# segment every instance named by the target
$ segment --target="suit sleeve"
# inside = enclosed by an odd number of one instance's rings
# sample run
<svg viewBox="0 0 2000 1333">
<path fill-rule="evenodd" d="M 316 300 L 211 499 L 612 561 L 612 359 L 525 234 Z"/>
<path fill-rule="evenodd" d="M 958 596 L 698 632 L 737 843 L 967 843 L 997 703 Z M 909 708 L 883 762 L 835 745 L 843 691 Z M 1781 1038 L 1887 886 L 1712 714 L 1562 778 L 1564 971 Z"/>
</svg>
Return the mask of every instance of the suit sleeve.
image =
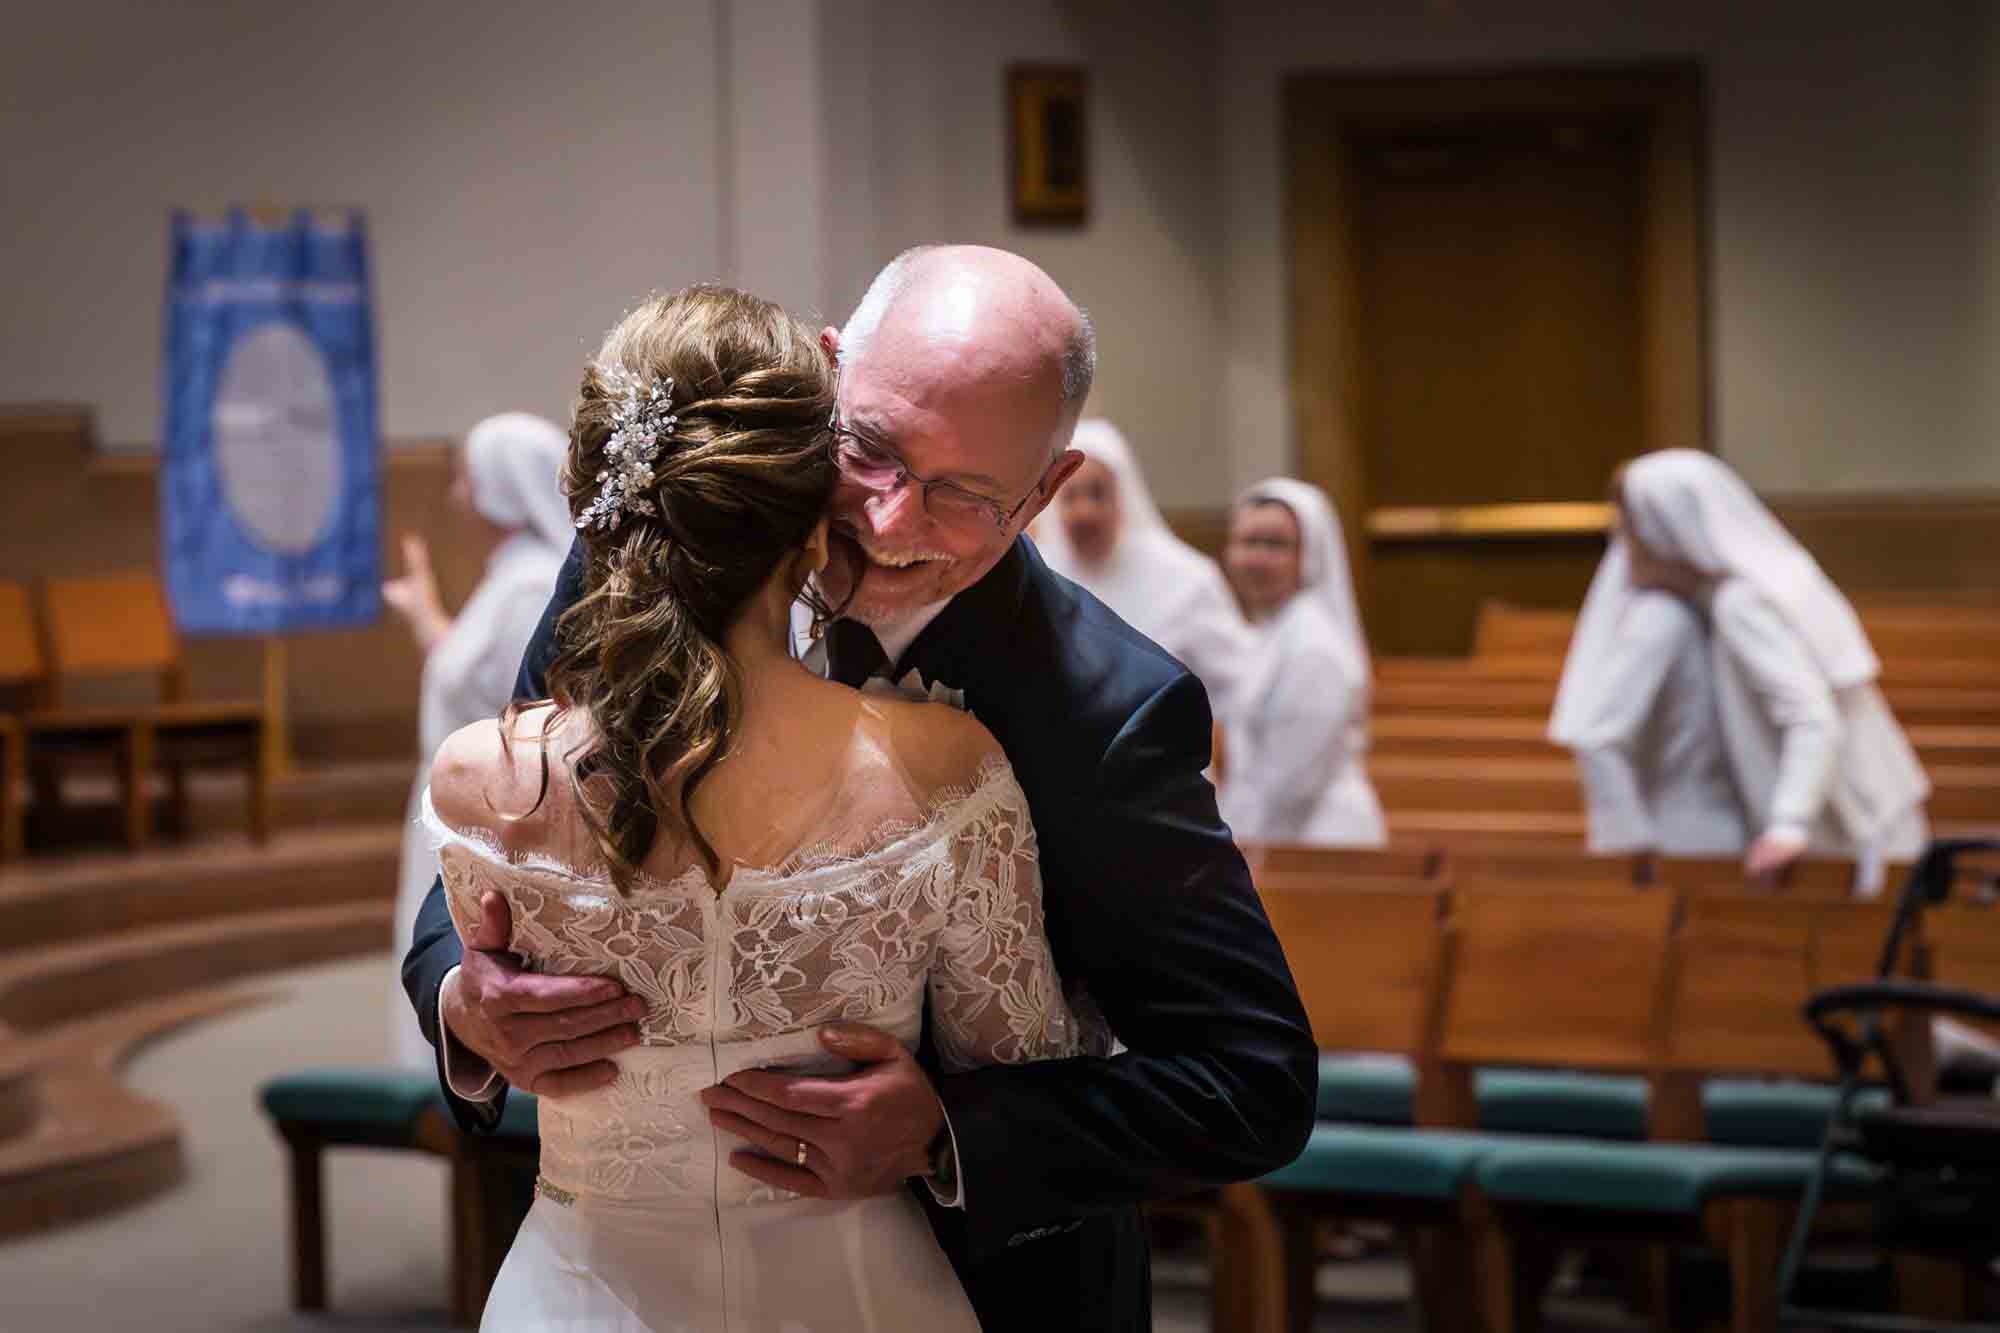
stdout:
<svg viewBox="0 0 2000 1333">
<path fill-rule="evenodd" d="M 441 1054 L 438 992 L 447 974 L 462 961 L 462 948 L 448 909 L 442 881 L 435 879 L 415 921 L 412 939 L 402 966 L 402 978 L 424 1036 Z M 581 596 L 582 547 L 575 543 L 559 574 L 553 595 L 527 647 L 515 683 L 515 698 L 527 700 L 546 697 L 546 673 L 556 656 L 556 627 L 561 615 Z M 505 1097 L 505 1085 L 501 1083 L 499 1094 L 485 1102 L 469 1102 L 454 1093 L 445 1077 L 440 1054 L 439 1081 L 455 1119 L 467 1130 L 491 1129 L 498 1121 Z"/>
<path fill-rule="evenodd" d="M 940 1076 L 937 1085 L 957 1142 L 974 1256 L 1085 1214 L 1173 1196 L 1265 1174 L 1295 1158 L 1310 1134 L 1316 1098 L 1317 1050 L 1285 959 L 1202 772 L 1209 759 L 1210 715 L 1205 695 L 1194 677 L 1181 673 L 1138 708 L 1104 754 L 1095 799 L 1041 839 L 1046 872 L 1052 832 L 1068 841 L 1065 891 L 1046 900 L 1052 940 L 1088 942 L 1057 953 L 1066 984 L 1082 983 L 1126 1049 L 1108 1056 L 991 1067 Z"/>
</svg>

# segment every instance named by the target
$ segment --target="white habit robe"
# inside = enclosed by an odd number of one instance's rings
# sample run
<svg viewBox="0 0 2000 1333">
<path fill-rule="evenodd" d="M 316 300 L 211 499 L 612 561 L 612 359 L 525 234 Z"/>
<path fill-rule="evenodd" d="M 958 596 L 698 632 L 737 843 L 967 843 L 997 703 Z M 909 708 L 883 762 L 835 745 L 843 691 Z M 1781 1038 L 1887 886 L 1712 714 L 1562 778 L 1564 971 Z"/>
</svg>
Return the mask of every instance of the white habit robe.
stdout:
<svg viewBox="0 0 2000 1333">
<path fill-rule="evenodd" d="M 1275 499 L 1295 515 L 1301 532 L 1301 588 L 1278 611 L 1254 627 L 1257 648 L 1254 664 L 1224 721 L 1226 768 L 1220 803 L 1224 817 L 1240 843 L 1380 847 L 1388 841 L 1381 804 L 1366 774 L 1371 667 L 1355 604 L 1339 522 L 1330 504 L 1316 486 L 1280 477 L 1252 487 L 1237 503 Z"/>
<path fill-rule="evenodd" d="M 400 963 L 413 933 L 416 916 L 438 873 L 438 858 L 419 820 L 433 756 L 446 738 L 463 726 L 498 715 L 510 700 L 524 651 L 550 599 L 575 530 L 558 481 L 568 439 L 553 423 L 529 414 L 509 413 L 482 420 L 467 436 L 464 456 L 475 509 L 488 520 L 513 530 L 493 551 L 471 596 L 424 661 L 419 709 L 420 758 L 404 828 L 392 946 L 395 969 L 390 1008 L 391 1053 L 394 1063 L 416 1070 L 435 1069 L 435 1054 L 421 1034 L 400 981 Z"/>
<path fill-rule="evenodd" d="M 1551 721 L 1550 738 L 1577 753 L 1589 803 L 1594 850 L 1732 854 L 1768 831 L 1802 834 L 1814 854 L 1857 858 L 1862 891 L 1879 890 L 1881 862 L 1915 858 L 1929 836 L 1922 809 L 1930 785 L 1874 682 L 1880 667 L 1849 604 L 1741 480 L 1710 454 L 1672 449 L 1635 460 L 1624 474 L 1625 509 L 1636 536 L 1654 554 L 1695 568 L 1705 579 L 1693 602 L 1632 586 L 1626 539 L 1614 536 L 1579 617 Z M 1715 773 L 1716 734 L 1736 801 L 1730 809 Z M 1706 640 L 1707 672 L 1691 662 L 1696 634 Z"/>
<path fill-rule="evenodd" d="M 1117 539 L 1103 561 L 1086 562 L 1073 550 L 1058 514 L 1045 512 L 1038 520 L 1032 540 L 1051 569 L 1078 584 L 1193 671 L 1207 689 L 1213 715 L 1222 718 L 1253 657 L 1250 634 L 1222 572 L 1214 561 L 1174 535 L 1160 512 L 1128 443 L 1111 422 L 1087 418 L 1076 426 L 1071 446 L 1108 468 L 1115 482 L 1121 519 Z"/>
</svg>

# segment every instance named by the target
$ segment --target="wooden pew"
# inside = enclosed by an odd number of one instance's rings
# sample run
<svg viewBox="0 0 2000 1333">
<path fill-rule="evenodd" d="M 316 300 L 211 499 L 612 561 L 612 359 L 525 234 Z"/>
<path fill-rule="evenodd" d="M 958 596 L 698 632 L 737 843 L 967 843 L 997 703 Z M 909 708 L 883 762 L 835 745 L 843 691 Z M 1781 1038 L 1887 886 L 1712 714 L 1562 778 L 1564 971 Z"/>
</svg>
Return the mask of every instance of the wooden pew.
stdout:
<svg viewBox="0 0 2000 1333">
<path fill-rule="evenodd" d="M 1463 844 L 1443 848 L 1441 873 L 1453 887 L 1473 892 L 1499 888 L 1532 889 L 1546 892 L 1631 890 L 1650 881 L 1650 865 L 1643 869 L 1636 857 L 1593 855 L 1579 845 L 1519 846 Z"/>
<path fill-rule="evenodd" d="M 1570 752 L 1547 739 L 1547 718 L 1457 717 L 1440 714 L 1379 714 L 1370 725 L 1371 758 L 1447 758 L 1455 760 L 1502 760 L 1569 759 Z M 2000 728 L 1933 724 L 1907 727 L 1909 739 L 1927 768 L 1950 767 L 2000 770 Z"/>
<path fill-rule="evenodd" d="M 1435 876 L 1439 859 L 1436 850 L 1424 845 L 1378 848 L 1362 848 L 1284 845 L 1253 845 L 1242 849 L 1254 877 L 1261 885 L 1268 875 L 1308 881 L 1317 880 L 1334 889 L 1356 883 L 1363 887 L 1385 881 L 1417 882 Z"/>
<path fill-rule="evenodd" d="M 1439 925 L 1448 899 L 1440 888 L 1417 881 L 1400 886 L 1334 890 L 1294 877 L 1281 877 L 1259 885 L 1267 913 L 1294 969 L 1316 1042 L 1323 1051 L 1402 1055 L 1420 1063 L 1431 1046 L 1445 942 Z M 1380 1219 L 1396 1223 L 1406 1237 L 1414 1276 L 1413 1295 L 1428 1329 L 1465 1328 L 1471 1314 L 1457 1266 L 1469 1247 L 1455 1198 L 1357 1191 L 1340 1185 L 1342 1157 L 1395 1143 L 1407 1129 L 1323 1124 L 1299 1160 L 1264 1183 L 1280 1224 L 1283 1248 L 1285 1327 L 1303 1333 L 1313 1326 L 1318 1227 L 1327 1220 Z"/>
<path fill-rule="evenodd" d="M 2000 612 L 1979 607 L 1859 604 L 1856 610 L 1889 678 L 1902 679 L 1908 670 L 1924 674 L 1923 663 L 1940 661 L 1965 666 L 1991 662 L 2000 656 Z M 1563 658 L 1574 629 L 1575 613 L 1561 609 L 1523 607 L 1491 599 L 1481 605 L 1475 625 L 1473 655 L 1478 658 Z"/>
<path fill-rule="evenodd" d="M 1621 1074 L 1645 1074 L 1653 1061 L 1675 904 L 1669 894 L 1616 889 L 1555 894 L 1520 891 L 1455 892 L 1447 925 L 1435 1071 L 1419 1098 L 1421 1124 L 1462 1128 L 1479 1123 L 1473 1075 L 1481 1065 L 1527 1066 Z M 1502 1146 L 1482 1158 L 1477 1170 L 1481 1189 L 1464 1203 L 1476 1244 L 1481 1326 L 1489 1333 L 1532 1327 L 1558 1252 L 1543 1210 L 1497 1202 L 1483 1185 L 1491 1156 L 1510 1150 Z"/>
<path fill-rule="evenodd" d="M 45 676 L 45 663 L 26 587 L 10 581 L 0 581 L 0 860 L 14 859 L 22 854 L 26 779 L 26 736 L 21 716 L 31 695 Z"/>
<path fill-rule="evenodd" d="M 146 782 L 156 763 L 167 767 L 177 812 L 185 806 L 184 772 L 188 767 L 224 763 L 245 769 L 248 791 L 248 826 L 254 841 L 268 838 L 270 774 L 262 736 L 267 721 L 260 701 L 189 701 L 185 667 L 159 584 L 150 574 L 139 573 L 104 577 L 50 579 L 43 599 L 52 667 L 44 686 L 42 704 L 28 715 L 30 749 L 53 759 L 81 753 L 109 753 L 118 761 L 123 797 L 126 842 L 136 849 L 150 836 Z M 154 679 L 159 702 L 145 705 L 68 706 L 66 687 L 85 679 L 134 676 Z"/>
</svg>

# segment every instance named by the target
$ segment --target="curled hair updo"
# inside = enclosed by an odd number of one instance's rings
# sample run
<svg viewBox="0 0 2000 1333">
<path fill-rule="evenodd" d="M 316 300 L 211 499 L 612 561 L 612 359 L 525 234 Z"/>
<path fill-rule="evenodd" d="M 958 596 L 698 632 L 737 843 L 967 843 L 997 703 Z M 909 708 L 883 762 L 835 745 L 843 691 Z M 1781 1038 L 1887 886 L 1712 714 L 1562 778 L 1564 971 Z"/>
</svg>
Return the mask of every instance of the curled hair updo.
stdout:
<svg viewBox="0 0 2000 1333">
<path fill-rule="evenodd" d="M 730 751 L 741 719 L 742 678 L 722 644 L 730 625 L 781 564 L 803 547 L 828 509 L 837 474 L 824 438 L 835 400 L 831 367 L 812 331 L 774 304 L 732 288 L 703 285 L 651 298 L 612 329 L 582 380 L 562 482 L 573 515 L 580 517 L 597 495 L 621 390 L 604 373 L 615 366 L 649 384 L 672 380 L 673 432 L 661 436 L 647 497 L 657 514 L 620 513 L 610 527 L 579 532 L 586 560 L 582 595 L 558 622 L 558 656 L 546 676 L 555 707 L 548 728 L 570 709 L 588 714 L 594 732 L 573 757 L 573 787 L 584 819 L 622 892 L 663 833 L 686 837 L 715 875 L 719 856 L 693 819 L 690 801 L 697 786 Z"/>
</svg>

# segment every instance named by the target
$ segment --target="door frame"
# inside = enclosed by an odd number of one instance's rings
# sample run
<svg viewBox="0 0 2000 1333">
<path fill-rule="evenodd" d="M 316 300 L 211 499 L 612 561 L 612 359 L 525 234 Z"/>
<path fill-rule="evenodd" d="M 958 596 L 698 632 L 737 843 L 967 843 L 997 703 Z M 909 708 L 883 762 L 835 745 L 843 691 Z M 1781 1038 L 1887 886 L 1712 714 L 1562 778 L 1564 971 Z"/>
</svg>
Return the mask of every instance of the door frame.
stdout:
<svg viewBox="0 0 2000 1333">
<path fill-rule="evenodd" d="M 1641 113 L 1649 129 L 1641 263 L 1643 448 L 1709 447 L 1712 436 L 1704 80 L 1699 64 L 1687 61 L 1608 67 L 1445 70 L 1359 75 L 1307 70 L 1287 76 L 1282 90 L 1292 389 L 1297 475 L 1320 484 L 1339 506 L 1363 601 L 1369 598 L 1368 552 L 1376 541 L 1554 538 L 1579 532 L 1574 519 L 1545 528 L 1530 513 L 1476 515 L 1443 511 L 1369 510 L 1361 385 L 1362 356 L 1350 135 L 1421 130 L 1508 115 L 1558 116 Z M 1582 526 L 1592 536 L 1601 531 L 1608 510 L 1593 505 Z"/>
</svg>

